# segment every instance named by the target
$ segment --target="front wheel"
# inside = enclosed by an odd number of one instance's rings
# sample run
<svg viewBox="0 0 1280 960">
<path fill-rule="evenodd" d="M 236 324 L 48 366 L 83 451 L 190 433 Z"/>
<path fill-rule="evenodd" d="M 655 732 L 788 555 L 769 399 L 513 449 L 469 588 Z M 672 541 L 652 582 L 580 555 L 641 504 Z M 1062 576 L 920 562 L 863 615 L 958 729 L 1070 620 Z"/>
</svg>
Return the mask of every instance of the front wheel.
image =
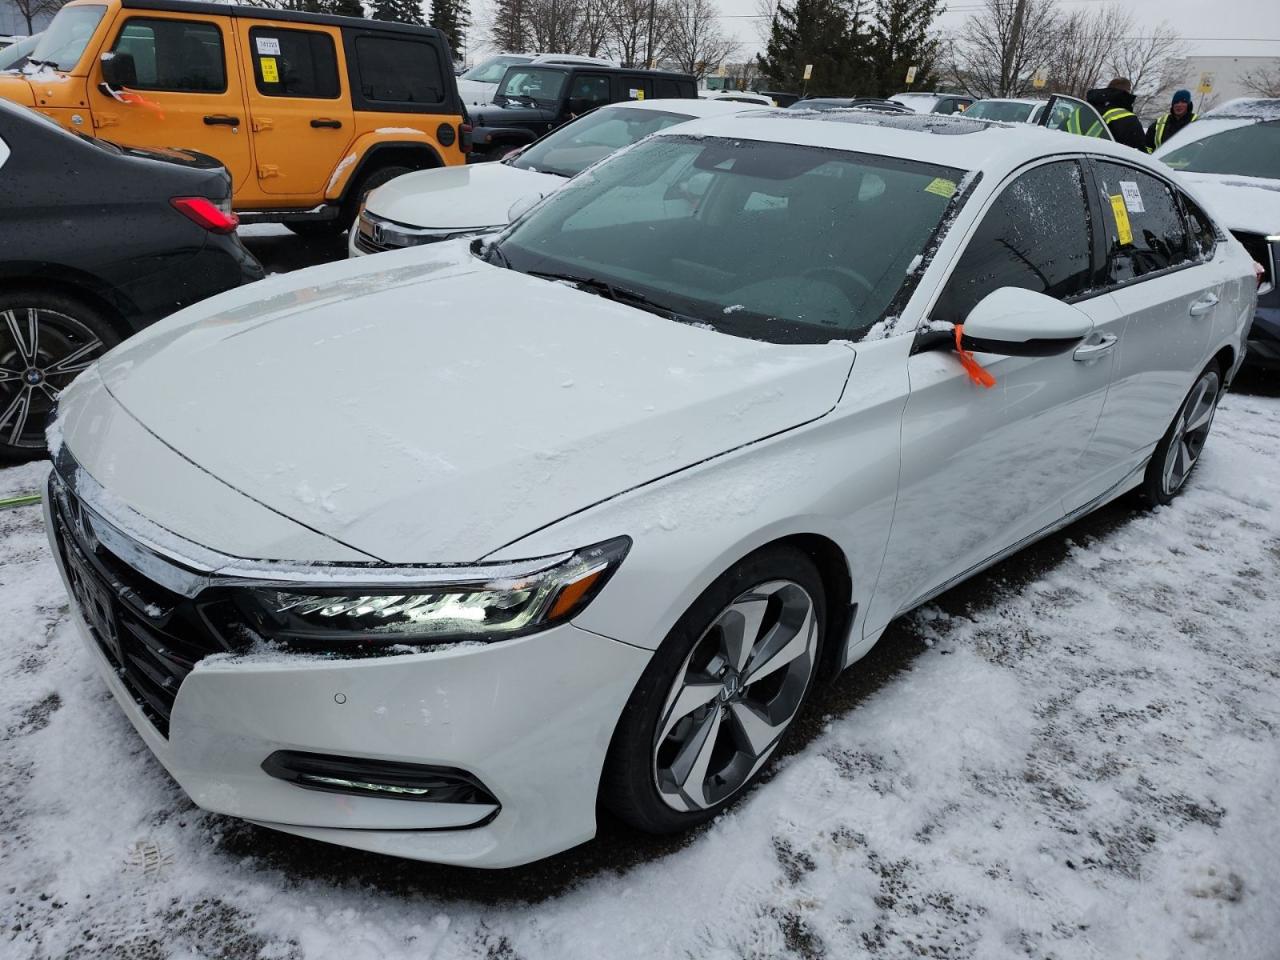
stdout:
<svg viewBox="0 0 1280 960">
<path fill-rule="evenodd" d="M 0 293 L 0 463 L 30 460 L 46 450 L 45 426 L 62 389 L 120 339 L 116 332 L 99 312 L 76 299 L 52 292 L 19 289 Z"/>
<path fill-rule="evenodd" d="M 1181 491 L 1203 451 L 1222 393 L 1222 374 L 1216 362 L 1210 364 L 1201 374 L 1189 392 L 1167 432 L 1155 449 L 1147 468 L 1142 487 L 1143 498 L 1152 505 L 1167 505 Z"/>
<path fill-rule="evenodd" d="M 793 546 L 768 547 L 740 561 L 705 590 L 662 642 L 627 703 L 611 744 L 602 785 L 602 800 L 615 814 L 642 830 L 655 833 L 675 832 L 705 822 L 727 806 L 755 780 L 777 748 L 811 688 L 820 655 L 825 619 L 825 599 L 821 578 L 811 559 Z"/>
</svg>

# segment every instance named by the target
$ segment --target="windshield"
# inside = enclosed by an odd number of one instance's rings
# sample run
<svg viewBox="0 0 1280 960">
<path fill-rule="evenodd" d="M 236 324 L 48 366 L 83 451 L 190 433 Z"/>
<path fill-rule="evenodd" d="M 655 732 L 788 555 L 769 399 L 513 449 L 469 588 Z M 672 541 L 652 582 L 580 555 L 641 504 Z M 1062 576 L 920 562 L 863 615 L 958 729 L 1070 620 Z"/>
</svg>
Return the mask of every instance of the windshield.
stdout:
<svg viewBox="0 0 1280 960">
<path fill-rule="evenodd" d="M 1272 120 L 1226 130 L 1180 146 L 1160 156 L 1167 165 L 1181 171 L 1239 175 L 1270 179 L 1280 179 L 1280 120 Z"/>
<path fill-rule="evenodd" d="M 973 103 L 966 111 L 967 116 L 979 119 L 1010 122 L 1027 122 L 1039 105 L 995 100 L 984 100 Z"/>
<path fill-rule="evenodd" d="M 583 174 L 522 219 L 491 250 L 493 260 L 524 272 L 586 281 L 609 296 L 682 320 L 703 323 L 727 333 L 775 342 L 815 343 L 861 337 L 914 289 L 919 261 L 953 203 L 962 171 L 894 158 L 790 144 L 663 135 L 636 144 Z"/>
<path fill-rule="evenodd" d="M 0 51 L 0 71 L 21 66 L 39 42 L 40 35 L 22 39 Z"/>
<path fill-rule="evenodd" d="M 461 75 L 460 79 L 484 83 L 496 84 L 502 79 L 508 67 L 514 64 L 529 62 L 530 58 L 522 56 L 510 55 L 503 55 L 490 58 L 475 66 Z"/>
<path fill-rule="evenodd" d="M 60 71 L 70 71 L 78 63 L 89 41 L 105 13 L 106 6 L 93 5 L 87 6 L 65 7 L 54 17 L 31 56 L 31 62 L 39 66 L 47 66 Z"/>
<path fill-rule="evenodd" d="M 560 70 L 535 67 L 509 67 L 495 98 L 506 97 L 517 99 L 526 98 L 543 101 L 558 101 L 566 81 L 567 74 Z"/>
<path fill-rule="evenodd" d="M 514 167 L 569 177 L 574 176 L 596 161 L 657 131 L 691 119 L 689 115 L 624 107 L 606 107 L 594 111 L 560 129 L 531 146 L 510 164 Z"/>
</svg>

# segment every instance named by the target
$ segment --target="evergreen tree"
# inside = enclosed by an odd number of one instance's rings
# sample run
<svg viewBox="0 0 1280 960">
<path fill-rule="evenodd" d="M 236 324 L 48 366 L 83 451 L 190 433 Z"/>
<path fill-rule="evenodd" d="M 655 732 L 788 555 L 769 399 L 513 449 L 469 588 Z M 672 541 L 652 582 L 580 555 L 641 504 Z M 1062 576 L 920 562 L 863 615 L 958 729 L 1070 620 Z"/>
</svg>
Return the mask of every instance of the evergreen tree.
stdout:
<svg viewBox="0 0 1280 960">
<path fill-rule="evenodd" d="M 455 59 L 462 59 L 466 41 L 466 37 L 470 23 L 470 14 L 467 0 L 432 0 L 431 13 L 429 20 L 430 25 L 440 30 L 447 37 Z"/>
<path fill-rule="evenodd" d="M 529 30 L 528 17 L 525 7 L 526 0 L 498 0 L 494 14 L 491 33 L 492 42 L 500 51 L 515 53 L 526 52 L 529 44 Z"/>
<path fill-rule="evenodd" d="M 331 0 L 328 11 L 334 15 L 361 18 L 365 16 L 363 5 L 359 0 Z"/>
<path fill-rule="evenodd" d="M 425 25 L 425 20 L 419 0 L 372 0 L 370 7 L 370 16 L 374 19 L 411 24 Z"/>
<path fill-rule="evenodd" d="M 794 0 L 793 5 L 779 4 L 765 55 L 759 58 L 761 72 L 768 80 L 770 88 L 819 95 L 850 96 L 869 95 L 876 81 L 871 36 L 863 20 L 862 0 Z M 807 82 L 802 78 L 807 64 L 813 64 L 812 78 Z"/>
<path fill-rule="evenodd" d="M 907 89 L 906 74 L 913 65 L 917 71 L 910 89 L 929 90 L 936 87 L 941 40 L 929 30 L 943 9 L 943 0 L 875 0 L 874 21 L 872 28 L 873 57 L 875 68 L 875 88 L 869 92 L 884 98 Z"/>
</svg>

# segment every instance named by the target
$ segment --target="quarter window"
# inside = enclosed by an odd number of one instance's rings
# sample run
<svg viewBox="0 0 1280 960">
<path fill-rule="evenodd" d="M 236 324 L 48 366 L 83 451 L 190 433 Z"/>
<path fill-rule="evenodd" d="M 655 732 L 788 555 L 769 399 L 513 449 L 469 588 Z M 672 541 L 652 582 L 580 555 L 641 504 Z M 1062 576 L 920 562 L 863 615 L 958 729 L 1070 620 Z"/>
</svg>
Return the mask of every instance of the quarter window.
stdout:
<svg viewBox="0 0 1280 960">
<path fill-rule="evenodd" d="M 1172 191 L 1161 181 L 1135 168 L 1107 162 L 1098 162 L 1097 171 L 1105 209 L 1104 220 L 1107 229 L 1108 271 L 1110 282 L 1118 284 L 1188 262 L 1192 255 L 1186 225 Z"/>
<path fill-rule="evenodd" d="M 336 99 L 341 93 L 335 47 L 332 37 L 327 33 L 315 31 L 255 27 L 250 30 L 251 53 L 257 90 L 265 96 L 316 99 Z"/>
<path fill-rule="evenodd" d="M 1064 300 L 1086 291 L 1091 270 L 1091 237 L 1082 175 L 1077 162 L 1067 161 L 1040 166 L 1022 175 L 1006 188 L 986 214 L 966 248 L 933 313 L 936 319 L 961 324 L 972 308 L 987 295 L 1003 287 L 1021 287 Z"/>
<path fill-rule="evenodd" d="M 446 98 L 439 61 L 435 47 L 429 43 L 387 37 L 361 36 L 355 39 L 358 73 L 361 93 L 368 101 L 403 103 L 440 103 Z"/>
<path fill-rule="evenodd" d="M 130 86 L 142 90 L 206 93 L 221 93 L 227 89 L 224 55 L 221 32 L 215 24 L 182 20 L 133 18 L 126 23 L 116 41 L 112 52 L 132 56 L 137 80 Z"/>
</svg>

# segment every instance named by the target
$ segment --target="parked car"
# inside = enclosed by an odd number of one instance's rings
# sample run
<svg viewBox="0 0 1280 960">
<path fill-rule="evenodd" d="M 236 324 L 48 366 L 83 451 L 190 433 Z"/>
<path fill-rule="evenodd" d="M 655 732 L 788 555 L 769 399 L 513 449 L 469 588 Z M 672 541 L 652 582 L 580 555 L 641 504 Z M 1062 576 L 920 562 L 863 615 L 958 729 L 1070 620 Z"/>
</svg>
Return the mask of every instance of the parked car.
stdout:
<svg viewBox="0 0 1280 960">
<path fill-rule="evenodd" d="M 492 105 L 468 111 L 474 130 L 474 160 L 497 160 L 514 148 L 526 145 L 551 130 L 603 104 L 654 99 L 697 99 L 696 81 L 691 76 L 665 72 L 594 66 L 532 64 L 508 67 Z"/>
<path fill-rule="evenodd" d="M 759 90 L 757 92 L 772 99 L 779 108 L 787 108 L 802 97 L 798 94 L 789 92 L 768 90 Z"/>
<path fill-rule="evenodd" d="M 640 100 L 600 107 L 559 128 L 501 162 L 407 174 L 371 192 L 349 235 L 349 255 L 354 256 L 497 231 L 506 226 L 514 206 L 555 192 L 590 164 L 656 131 L 697 118 L 731 114 L 751 109 L 751 105 L 715 99 Z M 689 197 L 669 199 L 668 204 L 689 203 Z"/>
<path fill-rule="evenodd" d="M 708 99 L 743 103 L 766 107 L 775 107 L 779 105 L 772 98 L 766 95 L 749 91 L 726 90 L 726 91 L 706 91 Z"/>
<path fill-rule="evenodd" d="M 345 230 L 365 192 L 409 170 L 464 163 L 466 136 L 446 39 L 435 29 L 388 22 L 182 0 L 74 0 L 58 11 L 30 58 L 40 70 L 19 76 L 0 75 L 0 98 L 34 107 L 73 131 L 102 132 L 116 142 L 146 147 L 182 147 L 213 155 L 231 172 L 235 188 L 233 204 L 245 222 L 279 221 L 301 233 Z"/>
<path fill-rule="evenodd" d="M 896 101 L 869 97 L 844 98 L 823 97 L 801 99 L 791 104 L 787 109 L 794 110 L 808 110 L 823 111 L 854 108 L 871 108 L 894 113 L 913 113 L 910 108 Z"/>
<path fill-rule="evenodd" d="M 930 92 L 905 92 L 893 95 L 889 99 L 903 104 L 911 108 L 914 112 L 923 113 L 951 114 L 964 112 L 977 98 L 965 95 Z"/>
<path fill-rule="evenodd" d="M 1114 140 L 1109 128 L 1093 106 L 1082 100 L 1065 95 L 1056 94 L 1043 99 L 1025 98 L 1007 99 L 993 98 L 976 101 L 965 112 L 968 117 L 987 120 L 1033 124 L 1085 136 Z"/>
<path fill-rule="evenodd" d="M 1181 491 L 1205 443 L 1219 396 L 1237 370 L 1256 291 L 1252 260 L 1155 161 L 1100 139 L 1064 144 L 1046 131 L 935 116 L 765 112 L 672 126 L 602 161 L 494 238 L 455 241 L 278 276 L 170 318 L 104 357 L 61 395 L 46 515 L 88 653 L 141 738 L 199 806 L 319 840 L 409 857 L 487 867 L 523 864 L 591 838 L 599 802 L 645 831 L 676 831 L 713 818 L 758 778 L 817 679 L 859 659 L 898 614 L 1132 488 L 1163 504 Z M 654 217 L 669 196 L 700 197 Z"/>
<path fill-rule="evenodd" d="M 263 277 L 262 268 L 235 236 L 236 219 L 230 211 L 230 180 L 226 171 L 211 157 L 184 151 L 144 151 L 72 134 L 33 111 L 0 100 L 0 206 L 4 227 L 0 232 L 0 464 L 29 458 L 45 450 L 44 426 L 59 392 L 111 346 L 165 315 L 230 288 Z"/>
<path fill-rule="evenodd" d="M 499 54 L 480 63 L 460 75 L 457 84 L 460 97 L 466 106 L 484 106 L 491 103 L 507 68 L 512 65 L 532 63 L 573 64 L 589 64 L 607 66 L 618 66 L 614 63 L 600 58 L 565 54 Z"/>
<path fill-rule="evenodd" d="M 1237 99 L 1208 112 L 1153 154 L 1178 172 L 1181 180 L 1197 191 L 1221 224 L 1228 228 L 1260 266 L 1262 274 L 1258 305 L 1249 337 L 1247 362 L 1261 367 L 1280 368 L 1280 281 L 1277 269 L 1280 264 L 1280 99 Z"/>
<path fill-rule="evenodd" d="M 0 72 L 19 71 L 26 65 L 30 56 L 40 41 L 41 32 L 28 37 L 16 38 L 15 42 L 0 49 Z"/>
</svg>

